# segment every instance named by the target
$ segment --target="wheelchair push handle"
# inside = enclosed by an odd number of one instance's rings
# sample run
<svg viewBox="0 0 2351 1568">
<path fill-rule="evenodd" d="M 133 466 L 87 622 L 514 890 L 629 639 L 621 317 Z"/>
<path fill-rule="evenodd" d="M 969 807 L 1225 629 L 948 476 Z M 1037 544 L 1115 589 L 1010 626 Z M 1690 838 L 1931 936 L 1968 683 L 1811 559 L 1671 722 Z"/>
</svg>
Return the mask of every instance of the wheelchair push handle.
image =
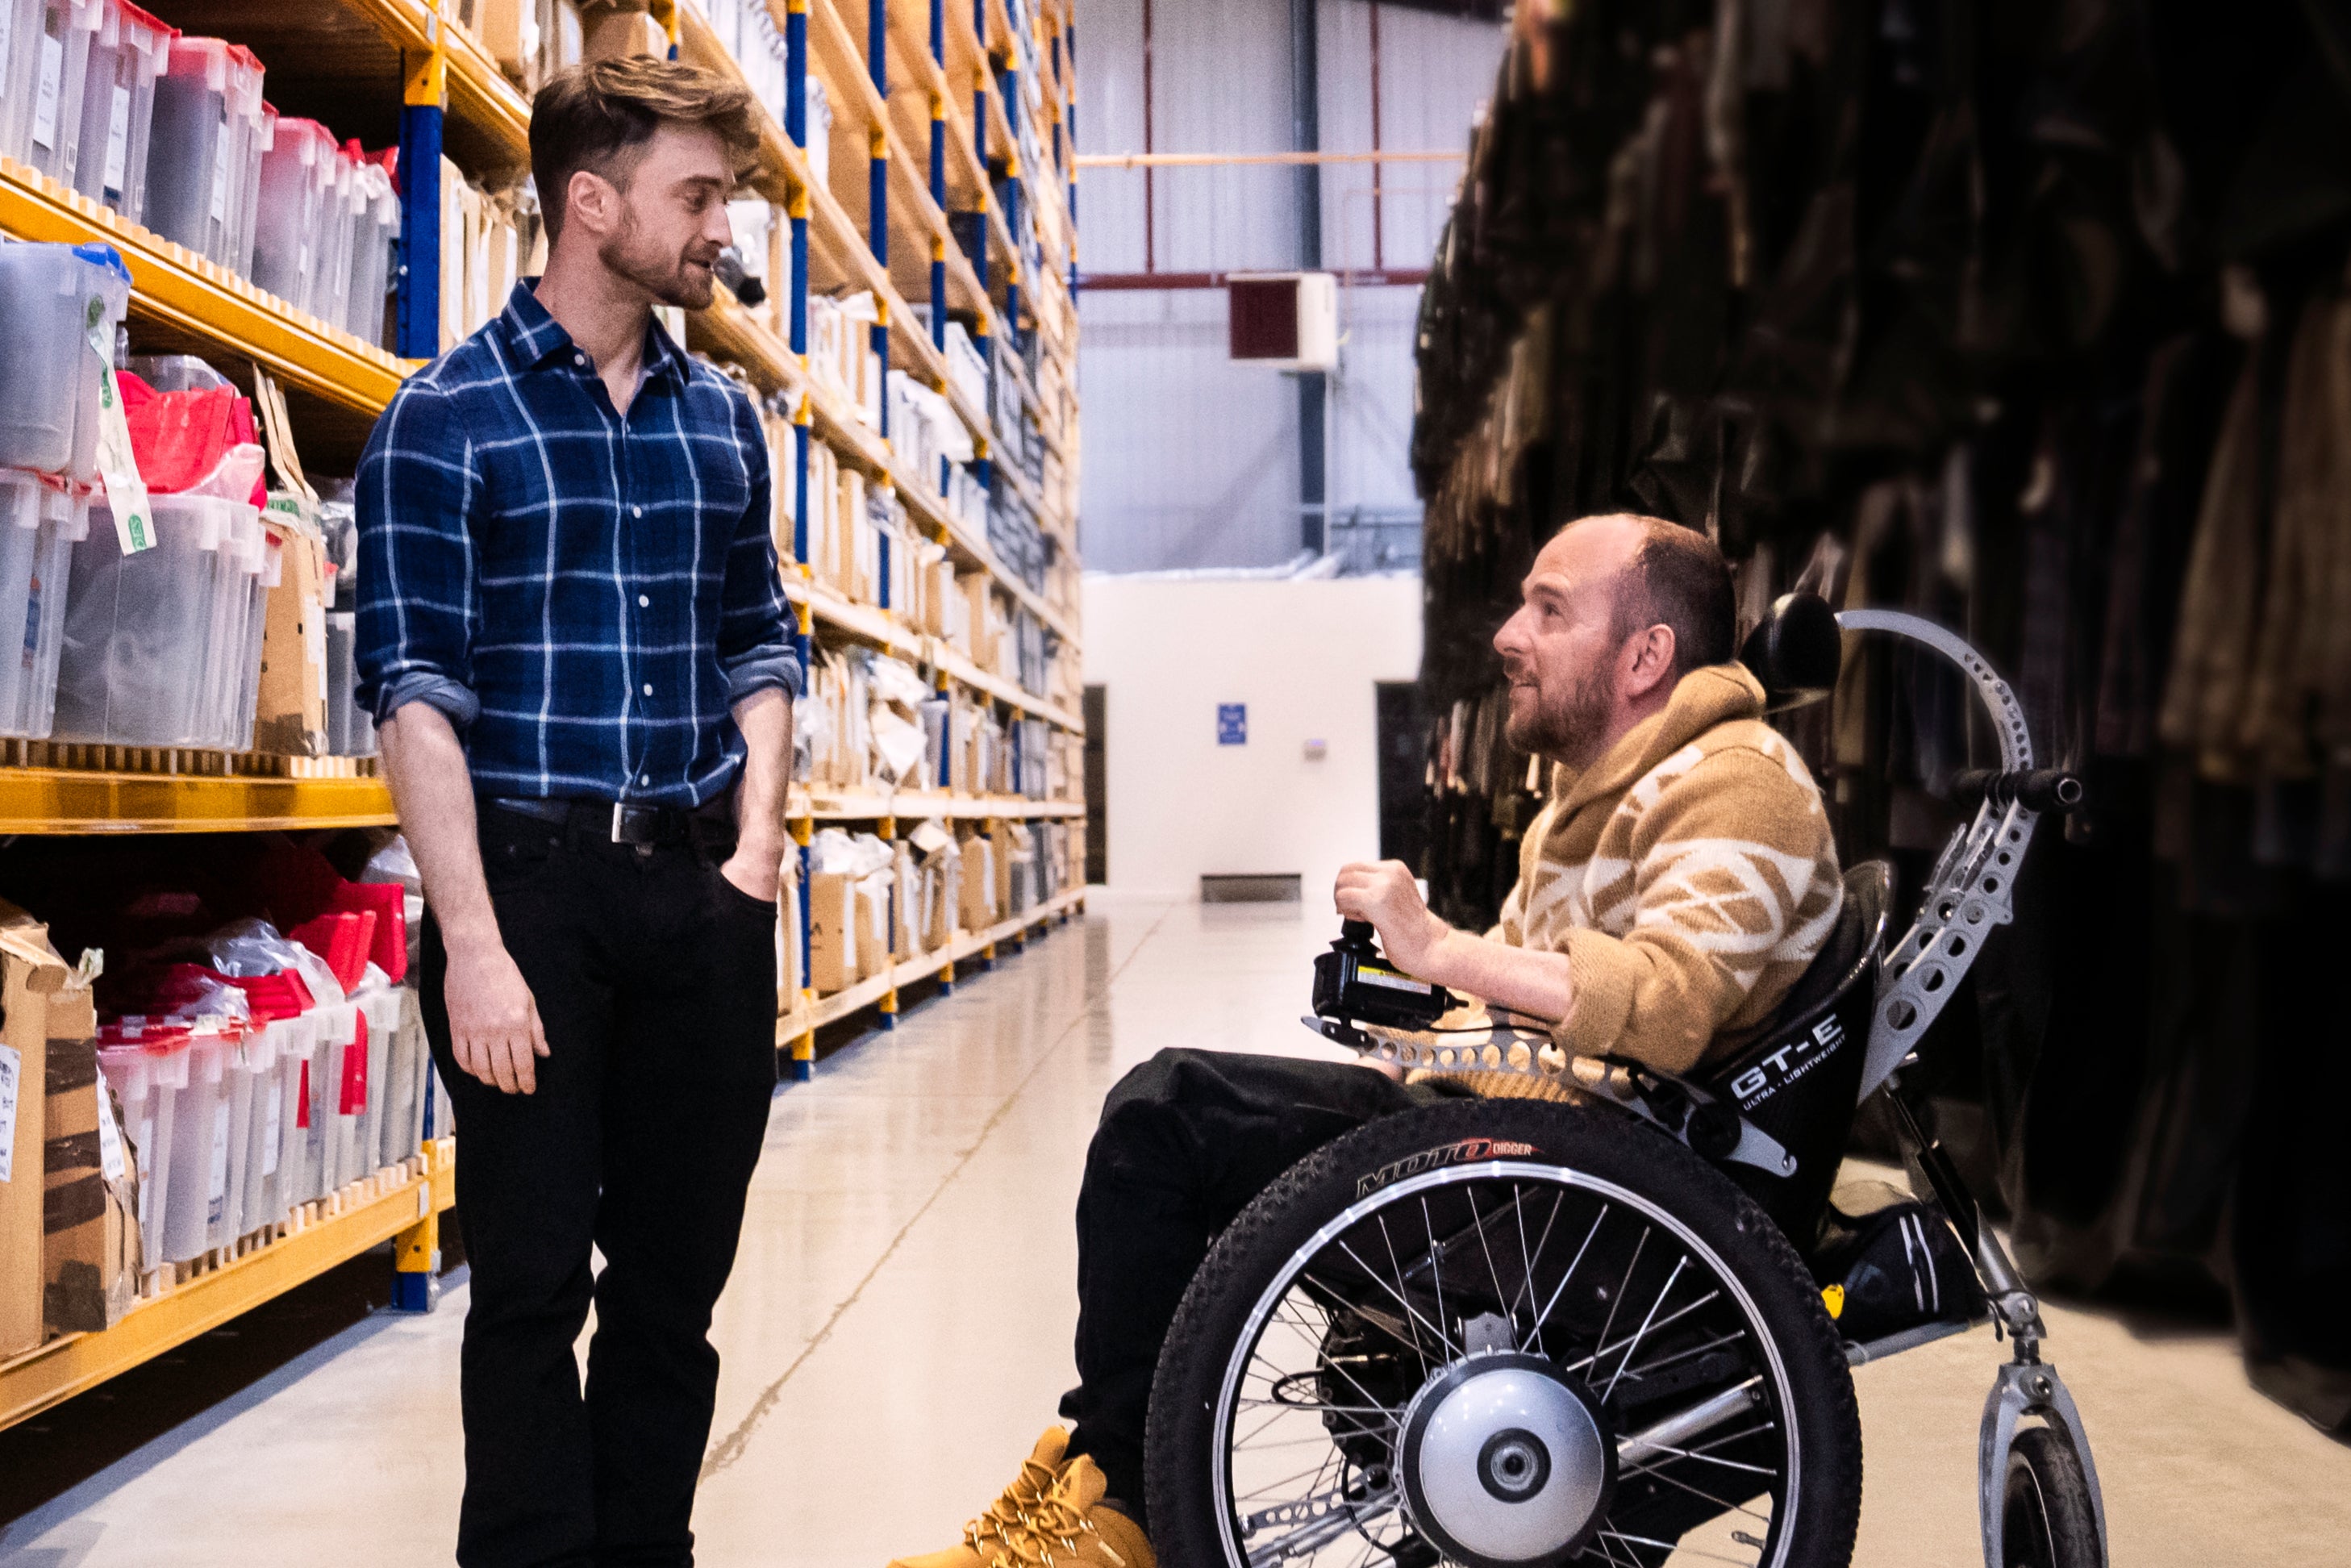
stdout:
<svg viewBox="0 0 2351 1568">
<path fill-rule="evenodd" d="M 1963 805 L 1972 806 L 1988 799 L 1998 809 L 2019 803 L 2031 811 L 2065 813 L 2082 806 L 2087 795 L 2081 778 L 2066 770 L 2052 768 L 2027 768 L 2015 770 L 1971 769 L 1959 772 L 1953 780 L 1953 797 Z"/>
</svg>

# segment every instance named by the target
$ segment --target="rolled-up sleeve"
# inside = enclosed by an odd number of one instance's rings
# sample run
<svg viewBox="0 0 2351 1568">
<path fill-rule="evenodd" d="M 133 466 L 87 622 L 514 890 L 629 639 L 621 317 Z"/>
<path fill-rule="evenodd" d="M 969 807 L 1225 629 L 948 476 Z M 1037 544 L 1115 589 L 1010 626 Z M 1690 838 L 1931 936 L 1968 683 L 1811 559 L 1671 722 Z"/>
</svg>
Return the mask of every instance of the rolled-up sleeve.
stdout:
<svg viewBox="0 0 2351 1568">
<path fill-rule="evenodd" d="M 716 651 L 726 680 L 730 706 L 737 706 L 760 690 L 776 688 L 795 698 L 803 690 L 803 673 L 791 633 L 791 612 L 782 592 L 778 559 L 772 540 L 772 473 L 762 428 L 747 399 L 736 399 L 736 429 L 749 477 L 749 499 L 728 546 Z"/>
<path fill-rule="evenodd" d="M 472 669 L 477 601 L 474 514 L 483 495 L 472 445 L 444 391 L 413 379 L 400 389 L 376 424 L 360 465 L 354 496 L 359 540 L 356 632 L 357 702 L 381 723 L 407 703 L 423 702 L 441 711 L 462 732 L 481 712 Z"/>
</svg>

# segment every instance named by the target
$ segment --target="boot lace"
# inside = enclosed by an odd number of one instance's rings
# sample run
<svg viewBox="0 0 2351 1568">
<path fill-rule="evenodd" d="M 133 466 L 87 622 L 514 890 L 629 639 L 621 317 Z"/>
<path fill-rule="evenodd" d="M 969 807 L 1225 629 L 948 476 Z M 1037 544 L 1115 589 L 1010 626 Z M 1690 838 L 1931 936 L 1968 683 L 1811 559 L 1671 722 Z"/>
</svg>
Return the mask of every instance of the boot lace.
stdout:
<svg viewBox="0 0 2351 1568">
<path fill-rule="evenodd" d="M 1024 1461 L 1019 1476 L 981 1516 L 967 1523 L 966 1541 L 985 1562 L 990 1561 L 989 1543 L 1003 1543 L 1027 1530 L 1029 1511 L 1043 1503 L 1051 1493 L 1057 1478 L 1054 1470 L 1032 1458 Z"/>
<path fill-rule="evenodd" d="M 1095 1537 L 1102 1554 L 1115 1564 L 1123 1562 L 1100 1537 L 1087 1510 L 1081 1509 L 1063 1488 L 1055 1487 L 1021 1515 L 1019 1525 L 998 1535 L 993 1552 L 984 1555 L 985 1568 L 1056 1568 L 1056 1564 L 1075 1564 L 1085 1561 L 1081 1554 L 1085 1537 Z"/>
</svg>

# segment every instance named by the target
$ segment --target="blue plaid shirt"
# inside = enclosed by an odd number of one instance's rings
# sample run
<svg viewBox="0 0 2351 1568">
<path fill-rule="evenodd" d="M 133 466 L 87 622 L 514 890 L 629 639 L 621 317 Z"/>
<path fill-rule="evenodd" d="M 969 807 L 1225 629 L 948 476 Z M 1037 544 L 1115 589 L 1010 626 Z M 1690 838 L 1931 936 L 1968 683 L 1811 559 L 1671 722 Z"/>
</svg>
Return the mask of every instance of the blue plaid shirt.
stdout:
<svg viewBox="0 0 2351 1568">
<path fill-rule="evenodd" d="M 380 718 L 420 700 L 445 713 L 465 740 L 476 791 L 485 796 L 579 798 L 684 807 L 701 804 L 731 786 L 746 750 L 730 709 L 763 687 L 799 693 L 803 674 L 789 635 L 770 528 L 770 473 L 765 438 L 750 400 L 722 375 L 688 359 L 657 325 L 649 329 L 643 382 L 622 418 L 592 365 L 522 282 L 497 319 L 405 382 L 376 423 L 357 476 L 359 701 Z"/>
</svg>

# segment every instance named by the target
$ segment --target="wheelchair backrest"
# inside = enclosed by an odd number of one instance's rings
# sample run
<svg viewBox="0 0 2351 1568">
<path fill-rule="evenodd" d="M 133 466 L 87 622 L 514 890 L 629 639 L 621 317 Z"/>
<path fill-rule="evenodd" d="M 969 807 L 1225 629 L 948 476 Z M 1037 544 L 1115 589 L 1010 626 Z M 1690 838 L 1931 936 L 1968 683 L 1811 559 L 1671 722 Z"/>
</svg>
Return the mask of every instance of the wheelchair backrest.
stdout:
<svg viewBox="0 0 2351 1568">
<path fill-rule="evenodd" d="M 1701 1085 L 1730 1103 L 1795 1157 L 1796 1170 L 1784 1178 L 1742 1164 L 1724 1167 L 1802 1247 L 1808 1244 L 1838 1169 L 1855 1112 L 1891 900 L 1892 869 L 1884 862 L 1866 862 L 1845 873 L 1844 905 L 1830 938 L 1769 1023 L 1751 1043 L 1700 1076 Z"/>
</svg>

